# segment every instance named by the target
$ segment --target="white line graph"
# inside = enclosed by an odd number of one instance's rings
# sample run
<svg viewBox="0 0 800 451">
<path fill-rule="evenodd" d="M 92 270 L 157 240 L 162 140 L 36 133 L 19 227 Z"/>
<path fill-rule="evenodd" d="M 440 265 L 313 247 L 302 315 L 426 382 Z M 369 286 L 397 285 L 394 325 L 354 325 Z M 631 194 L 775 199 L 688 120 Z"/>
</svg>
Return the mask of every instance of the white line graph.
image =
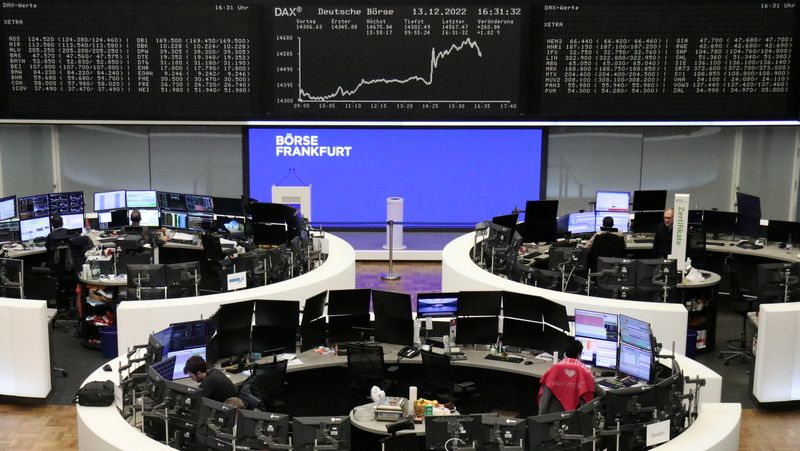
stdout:
<svg viewBox="0 0 800 451">
<path fill-rule="evenodd" d="M 415 103 L 437 103 L 450 102 L 473 103 L 513 103 L 509 100 L 389 100 L 384 99 L 366 100 L 361 99 L 351 100 L 339 99 L 355 95 L 362 87 L 377 84 L 383 84 L 387 85 L 396 84 L 402 85 L 413 82 L 418 82 L 430 87 L 434 82 L 435 71 L 441 61 L 455 52 L 459 52 L 466 48 L 474 49 L 478 57 L 482 58 L 483 54 L 477 42 L 468 37 L 460 43 L 454 44 L 444 50 L 437 51 L 435 47 L 431 47 L 431 57 L 429 71 L 427 78 L 419 75 L 413 75 L 403 79 L 393 78 L 362 79 L 351 89 L 346 89 L 340 85 L 330 94 L 315 96 L 304 90 L 302 86 L 302 40 L 298 35 L 298 101 L 307 103 L 332 102 L 348 103 L 353 102 Z"/>
</svg>

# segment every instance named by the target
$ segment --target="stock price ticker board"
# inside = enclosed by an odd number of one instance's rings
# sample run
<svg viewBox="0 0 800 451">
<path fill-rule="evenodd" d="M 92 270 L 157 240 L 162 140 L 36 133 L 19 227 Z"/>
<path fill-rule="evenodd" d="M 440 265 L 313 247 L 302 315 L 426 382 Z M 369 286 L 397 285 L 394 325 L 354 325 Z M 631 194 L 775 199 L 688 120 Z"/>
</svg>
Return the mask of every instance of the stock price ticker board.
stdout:
<svg viewBox="0 0 800 451">
<path fill-rule="evenodd" d="M 263 115 L 263 69 L 262 8 L 259 3 L 246 0 L 229 1 L 127 0 L 30 0 L 2 2 L 3 34 L 2 63 L 3 117 L 125 119 L 246 119 Z"/>
<path fill-rule="evenodd" d="M 538 115 L 550 119 L 580 119 L 588 115 L 609 120 L 798 119 L 798 14 L 796 1 L 769 2 L 746 0 L 585 0 L 581 1 L 545 0 L 538 42 L 541 46 L 540 66 L 543 73 Z"/>
<path fill-rule="evenodd" d="M 0 2 L 3 41 L 0 45 L 0 119 L 181 120 L 191 121 L 302 120 L 423 120 L 636 121 L 798 120 L 799 105 L 798 0 L 772 2 L 749 0 L 427 0 L 352 0 L 344 3 L 327 0 L 32 0 Z"/>
</svg>

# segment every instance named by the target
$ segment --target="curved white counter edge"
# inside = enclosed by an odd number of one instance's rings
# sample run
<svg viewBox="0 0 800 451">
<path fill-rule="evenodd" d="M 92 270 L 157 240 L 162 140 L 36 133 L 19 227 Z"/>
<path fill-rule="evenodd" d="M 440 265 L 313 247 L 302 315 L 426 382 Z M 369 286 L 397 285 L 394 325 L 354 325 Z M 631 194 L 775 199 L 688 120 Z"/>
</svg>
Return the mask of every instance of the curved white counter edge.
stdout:
<svg viewBox="0 0 800 451">
<path fill-rule="evenodd" d="M 36 398 L 46 398 L 51 389 L 50 355 L 46 301 L 40 300 L 0 298 L 0 395 Z"/>
<path fill-rule="evenodd" d="M 565 305 L 569 315 L 573 315 L 576 308 L 627 315 L 650 323 L 654 334 L 663 344 L 665 348 L 671 349 L 674 342 L 675 349 L 682 353 L 686 346 L 688 312 L 682 304 L 662 303 L 618 300 L 567 293 L 530 286 L 509 280 L 493 274 L 479 267 L 470 259 L 470 251 L 474 244 L 474 232 L 460 237 L 447 244 L 442 253 L 442 291 L 501 290 L 539 296 Z"/>
<path fill-rule="evenodd" d="M 758 318 L 758 332 L 755 353 L 755 366 L 753 376 L 753 394 L 759 402 L 783 402 L 800 400 L 800 302 L 790 302 L 787 303 L 764 304 L 760 306 Z"/>
<path fill-rule="evenodd" d="M 147 342 L 148 336 L 151 332 L 160 330 L 172 323 L 208 318 L 223 304 L 253 299 L 297 300 L 302 303 L 307 299 L 325 290 L 334 289 L 353 289 L 355 285 L 355 252 L 352 246 L 340 238 L 326 233 L 329 244 L 328 257 L 324 263 L 310 272 L 288 280 L 260 287 L 212 295 L 175 299 L 144 301 L 127 301 L 120 304 L 117 310 L 118 344 L 119 355 L 123 355 L 129 347 Z"/>
<path fill-rule="evenodd" d="M 721 376 L 700 364 L 681 355 L 675 356 L 685 375 L 693 378 L 698 376 L 706 380 L 706 386 L 700 390 L 700 409 L 698 417 L 694 424 L 675 439 L 654 449 L 661 451 L 681 451 L 687 449 L 699 450 L 703 449 L 733 451 L 738 450 L 739 434 L 739 421 L 741 410 L 740 404 L 720 404 Z M 85 451 L 126 450 L 159 450 L 164 451 L 172 449 L 149 438 L 124 420 L 114 405 L 106 407 L 89 407 L 77 406 L 79 449 Z M 111 380 L 118 385 L 120 376 L 117 371 L 107 372 L 100 367 L 83 382 Z M 118 368 L 122 359 L 117 358 L 109 362 L 112 368 Z M 306 369 L 313 370 L 314 366 Z"/>
</svg>

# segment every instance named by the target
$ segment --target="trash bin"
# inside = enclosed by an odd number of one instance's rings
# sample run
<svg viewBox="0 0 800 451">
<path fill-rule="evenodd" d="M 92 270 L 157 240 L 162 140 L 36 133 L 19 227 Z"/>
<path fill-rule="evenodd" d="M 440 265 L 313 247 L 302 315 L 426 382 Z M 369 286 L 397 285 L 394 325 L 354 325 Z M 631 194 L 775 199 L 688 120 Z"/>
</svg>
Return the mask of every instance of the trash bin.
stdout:
<svg viewBox="0 0 800 451">
<path fill-rule="evenodd" d="M 697 351 L 697 341 L 698 331 L 690 329 L 687 332 L 686 349 L 685 356 L 691 358 L 695 358 Z"/>
<path fill-rule="evenodd" d="M 114 326 L 108 326 L 100 329 L 101 348 L 103 357 L 108 359 L 112 359 L 118 357 L 117 340 L 117 328 Z"/>
</svg>

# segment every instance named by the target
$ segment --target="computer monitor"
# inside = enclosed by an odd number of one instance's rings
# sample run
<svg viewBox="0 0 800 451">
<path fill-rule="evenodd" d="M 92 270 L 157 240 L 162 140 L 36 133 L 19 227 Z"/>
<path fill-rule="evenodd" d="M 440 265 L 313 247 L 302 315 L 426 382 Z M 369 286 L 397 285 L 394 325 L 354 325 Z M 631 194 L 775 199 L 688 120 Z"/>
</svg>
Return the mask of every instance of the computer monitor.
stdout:
<svg viewBox="0 0 800 451">
<path fill-rule="evenodd" d="M 606 429 L 616 429 L 616 423 L 619 422 L 621 426 L 650 423 L 655 417 L 655 406 L 656 402 L 653 387 L 649 385 L 644 385 L 620 389 L 606 390 L 604 398 L 604 414 Z"/>
<path fill-rule="evenodd" d="M 24 273 L 24 261 L 19 259 L 0 258 L 0 297 L 20 299 L 23 297 Z"/>
<path fill-rule="evenodd" d="M 125 190 L 119 190 L 118 191 L 98 192 L 94 193 L 94 209 L 96 212 L 113 210 L 126 208 Z"/>
<path fill-rule="evenodd" d="M 185 195 L 180 193 L 174 193 L 157 191 L 156 195 L 157 199 L 158 208 L 173 211 L 187 211 Z"/>
<path fill-rule="evenodd" d="M 191 213 L 193 212 L 198 213 L 214 213 L 213 202 L 211 196 L 200 195 L 192 194 L 185 194 L 186 210 Z"/>
<path fill-rule="evenodd" d="M 170 381 L 174 380 L 175 368 L 177 366 L 175 357 L 168 357 L 158 362 L 148 366 L 148 373 L 151 370 L 158 374 L 158 375 L 161 380 Z M 159 378 L 152 378 L 157 381 Z"/>
<path fill-rule="evenodd" d="M 138 209 L 141 216 L 140 226 L 155 227 L 160 227 L 160 214 L 158 209 Z M 129 209 L 127 213 L 129 218 L 134 209 Z"/>
<path fill-rule="evenodd" d="M 273 449 L 273 445 L 289 445 L 289 416 L 285 414 L 258 411 L 254 410 L 239 410 L 237 421 L 237 432 L 236 437 L 237 447 L 240 445 L 250 449 Z"/>
<path fill-rule="evenodd" d="M 599 277 L 598 284 L 611 289 L 622 286 L 635 287 L 637 282 L 636 275 L 637 264 L 636 260 L 610 257 L 598 257 L 597 268 L 597 272 L 601 272 L 604 274 Z"/>
<path fill-rule="evenodd" d="M 190 213 L 187 215 L 186 228 L 190 230 L 197 231 L 212 230 L 214 227 L 214 219 L 212 214 L 196 214 Z"/>
<path fill-rule="evenodd" d="M 701 226 L 703 219 L 703 210 L 689 210 L 688 218 L 688 222 L 690 226 Z"/>
<path fill-rule="evenodd" d="M 742 213 L 737 213 L 736 218 L 736 223 L 734 231 L 736 235 L 741 237 L 756 238 L 760 237 L 760 217 L 752 216 Z"/>
<path fill-rule="evenodd" d="M 235 198 L 217 197 L 215 196 L 212 198 L 213 202 L 214 212 L 219 215 L 224 215 L 244 217 L 245 213 L 242 198 Z"/>
<path fill-rule="evenodd" d="M 763 263 L 757 265 L 756 274 L 756 294 L 761 302 L 769 302 L 789 300 L 790 301 L 796 300 L 795 294 L 800 286 L 798 283 L 798 276 L 800 276 L 800 263 Z"/>
<path fill-rule="evenodd" d="M 665 210 L 667 195 L 667 190 L 636 190 L 633 194 L 633 201 L 632 210 L 636 212 L 645 211 L 650 211 Z"/>
<path fill-rule="evenodd" d="M 151 365 L 162 360 L 165 357 L 170 344 L 169 342 L 171 335 L 171 328 L 166 328 L 156 333 L 151 333 L 148 338 L 148 342 L 146 348 L 146 363 Z"/>
<path fill-rule="evenodd" d="M 287 225 L 284 223 L 253 223 L 253 240 L 255 245 L 279 245 L 288 243 L 289 237 L 289 233 Z"/>
<path fill-rule="evenodd" d="M 33 196 L 21 197 L 18 200 L 18 212 L 20 220 L 44 217 L 50 215 L 48 196 L 47 194 L 42 194 Z"/>
<path fill-rule="evenodd" d="M 596 225 L 595 212 L 577 212 L 568 214 L 568 222 L 567 231 L 573 234 L 586 234 L 596 232 Z"/>
<path fill-rule="evenodd" d="M 636 285 L 637 289 L 643 292 L 662 292 L 666 286 L 668 290 L 674 288 L 679 281 L 680 275 L 677 269 L 677 261 L 673 259 L 638 259 L 636 274 L 637 280 Z"/>
<path fill-rule="evenodd" d="M 118 210 L 97 212 L 99 230 L 107 230 L 118 229 L 129 224 L 128 210 L 124 209 L 120 209 Z"/>
<path fill-rule="evenodd" d="M 617 314 L 575 309 L 575 337 L 582 337 L 613 341 L 616 342 L 618 338 L 618 331 L 619 327 Z"/>
<path fill-rule="evenodd" d="M 740 192 L 736 192 L 736 199 L 737 212 L 744 215 L 760 218 L 761 216 L 761 210 L 760 197 Z"/>
<path fill-rule="evenodd" d="M 562 275 L 560 271 L 559 271 L 541 269 L 536 272 L 536 279 L 535 286 L 545 289 L 552 290 L 560 291 L 562 283 Z"/>
<path fill-rule="evenodd" d="M 488 449 L 507 449 L 506 447 L 516 447 L 512 449 L 523 448 L 526 437 L 527 424 L 525 419 L 500 416 L 496 413 L 492 414 L 481 414 L 484 431 L 482 439 L 489 443 Z M 497 445 L 503 445 L 498 448 Z"/>
<path fill-rule="evenodd" d="M 371 295 L 371 290 L 367 289 L 349 289 L 345 290 L 328 290 L 328 315 L 357 314 L 368 314 Z"/>
<path fill-rule="evenodd" d="M 564 271 L 568 277 L 574 270 L 581 272 L 586 270 L 588 266 L 588 252 L 585 248 L 553 246 L 549 248 L 548 253 L 549 257 L 547 262 L 549 271 Z M 560 286 L 556 287 L 560 290 Z"/>
<path fill-rule="evenodd" d="M 504 227 L 510 230 L 511 233 L 508 234 L 507 239 L 509 242 L 517 225 L 519 215 L 517 212 L 512 214 L 497 216 L 493 217 L 491 223 Z M 507 242 L 504 244 L 508 244 Z"/>
<path fill-rule="evenodd" d="M 77 214 L 73 214 L 65 215 L 61 216 L 63 223 L 63 227 L 70 230 L 83 229 L 85 224 L 83 212 Z"/>
<path fill-rule="evenodd" d="M 302 324 L 306 324 L 323 316 L 325 304 L 327 300 L 327 290 L 320 293 L 307 299 L 306 300 L 303 307 Z"/>
<path fill-rule="evenodd" d="M 168 228 L 173 229 L 187 229 L 188 227 L 187 223 L 188 217 L 187 213 L 183 212 L 175 211 L 165 211 L 161 210 L 160 213 L 159 226 Z"/>
<path fill-rule="evenodd" d="M 769 220 L 767 231 L 767 240 L 772 243 L 800 243 L 800 222 L 783 221 L 775 220 Z"/>
<path fill-rule="evenodd" d="M 17 199 L 15 195 L 0 198 L 0 221 L 11 219 L 17 216 Z"/>
<path fill-rule="evenodd" d="M 485 442 L 484 432 L 482 425 L 482 417 L 479 415 L 451 415 L 447 416 L 425 416 L 425 450 L 447 450 L 451 449 L 455 446 L 462 447 L 468 447 L 472 446 L 473 442 Z"/>
<path fill-rule="evenodd" d="M 250 327 L 236 329 L 229 329 L 222 331 L 218 331 L 216 335 L 210 340 L 207 349 L 207 355 L 211 361 L 213 356 L 217 358 L 223 358 L 241 356 L 252 352 L 250 337 L 251 333 Z M 212 347 L 214 352 L 212 355 Z"/>
<path fill-rule="evenodd" d="M 580 357 L 581 361 L 592 364 L 598 367 L 605 368 L 616 368 L 618 355 L 618 343 L 614 341 L 605 340 L 590 338 L 576 336 L 575 339 L 581 342 L 583 346 L 582 353 Z"/>
<path fill-rule="evenodd" d="M 192 262 L 174 263 L 165 265 L 166 277 L 166 285 L 168 288 L 169 298 L 176 298 L 194 296 L 199 295 L 196 288 L 200 281 L 201 275 L 200 263 L 197 260 Z"/>
<path fill-rule="evenodd" d="M 590 438 L 594 436 L 597 425 L 595 420 L 596 416 L 595 411 L 599 409 L 601 405 L 600 397 L 593 400 L 577 410 L 540 415 L 527 418 L 528 436 L 528 446 L 526 450 L 532 451 L 571 450 L 591 450 L 592 446 Z"/>
<path fill-rule="evenodd" d="M 703 228 L 707 233 L 732 235 L 735 233 L 736 223 L 736 213 L 732 212 L 724 212 L 712 210 L 704 210 L 702 224 Z"/>
<path fill-rule="evenodd" d="M 76 192 L 54 193 L 48 194 L 48 201 L 51 216 L 57 214 L 62 216 L 80 214 L 84 214 L 84 197 L 82 191 L 74 191 Z"/>
<path fill-rule="evenodd" d="M 524 320 L 542 322 L 544 317 L 542 306 L 537 300 L 544 299 L 536 296 L 513 292 L 503 292 L 503 316 L 509 318 L 526 319 Z"/>
<path fill-rule="evenodd" d="M 296 320 L 294 323 L 288 323 L 281 325 L 253 326 L 251 337 L 251 348 L 253 353 L 260 353 L 264 355 L 270 355 L 284 352 L 287 353 L 296 353 L 296 347 L 298 328 Z"/>
<path fill-rule="evenodd" d="M 198 428 L 198 438 L 207 449 L 231 449 L 230 439 L 233 435 L 237 417 L 237 410 L 236 408 L 208 398 L 202 398 L 202 404 L 199 409 Z"/>
<path fill-rule="evenodd" d="M 229 234 L 237 236 L 242 236 L 245 234 L 245 230 L 246 224 L 244 219 L 239 217 L 221 216 L 217 215 L 216 218 L 216 226 L 217 230 L 229 233 Z"/>
<path fill-rule="evenodd" d="M 525 215 L 524 226 L 521 231 L 524 242 L 551 242 L 555 241 L 557 230 L 557 220 L 558 200 L 541 200 L 539 201 L 530 201 L 526 202 L 526 211 Z"/>
<path fill-rule="evenodd" d="M 158 204 L 157 200 L 156 191 L 146 190 L 128 190 L 125 192 L 126 196 L 126 205 L 128 209 L 152 208 L 153 209 L 158 208 Z"/>
<path fill-rule="evenodd" d="M 545 330 L 548 326 L 544 324 L 535 322 L 504 317 L 502 319 L 502 328 L 501 337 L 504 345 L 514 346 L 525 349 L 544 350 L 544 338 Z"/>
<path fill-rule="evenodd" d="M 326 317 L 320 317 L 307 322 L 303 322 L 300 327 L 301 344 L 300 347 L 301 352 L 321 346 L 326 345 L 327 331 Z"/>
<path fill-rule="evenodd" d="M 456 327 L 455 342 L 462 345 L 475 344 L 492 344 L 496 343 L 499 332 L 498 326 L 499 320 L 498 316 L 472 316 L 470 317 L 459 317 L 456 321 Z"/>
<path fill-rule="evenodd" d="M 619 326 L 620 342 L 646 350 L 651 350 L 650 326 L 647 322 L 624 315 L 619 315 Z"/>
<path fill-rule="evenodd" d="M 597 191 L 595 209 L 598 213 L 598 217 L 601 213 L 612 212 L 628 212 L 630 203 L 630 192 L 602 191 Z"/>
<path fill-rule="evenodd" d="M 339 343 L 351 342 L 369 338 L 371 334 L 369 331 L 370 327 L 370 315 L 368 314 L 356 314 L 328 315 L 328 340 L 331 345 Z"/>
<path fill-rule="evenodd" d="M 170 337 L 170 352 L 203 347 L 206 343 L 206 339 L 211 329 L 211 325 L 209 320 L 197 320 L 170 324 L 170 328 L 172 331 Z"/>
<path fill-rule="evenodd" d="M 0 243 L 10 241 L 20 241 L 20 230 L 19 221 L 7 221 L 5 222 L 0 222 Z"/>
<path fill-rule="evenodd" d="M 130 287 L 150 287 L 154 288 L 167 286 L 166 279 L 166 266 L 163 264 L 128 264 L 126 270 L 128 285 Z"/>
<path fill-rule="evenodd" d="M 417 293 L 417 317 L 455 317 L 458 313 L 458 293 L 454 292 L 450 293 Z"/>
<path fill-rule="evenodd" d="M 636 212 L 630 226 L 630 231 L 637 233 L 654 233 L 658 225 L 663 222 L 663 211 L 641 212 Z"/>
<path fill-rule="evenodd" d="M 320 446 L 325 446 L 325 449 L 334 450 L 349 450 L 351 445 L 350 440 L 350 419 L 348 415 L 342 416 L 306 417 L 293 417 L 292 439 L 293 451 L 312 451 Z"/>
<path fill-rule="evenodd" d="M 407 345 L 413 345 L 413 334 L 414 326 L 410 293 L 399 293 L 377 290 L 372 290 L 372 299 L 375 322 L 375 339 L 380 342 Z"/>
<path fill-rule="evenodd" d="M 238 302 L 225 304 L 221 305 L 214 316 L 217 327 L 217 332 L 228 330 L 245 328 L 249 330 L 253 322 L 254 304 L 254 300 L 247 300 Z"/>
<path fill-rule="evenodd" d="M 595 217 L 595 225 L 596 231 L 600 231 L 605 217 L 611 217 L 614 223 L 613 227 L 622 233 L 627 233 L 629 228 L 629 213 L 623 212 L 608 211 L 604 212 L 597 211 Z"/>
<path fill-rule="evenodd" d="M 50 217 L 48 216 L 21 220 L 19 221 L 20 233 L 20 241 L 29 241 L 34 239 L 47 237 L 51 230 Z"/>
<path fill-rule="evenodd" d="M 651 351 L 634 346 L 629 345 L 625 343 L 621 343 L 619 349 L 619 360 L 617 369 L 621 373 L 635 378 L 647 383 L 651 380 L 653 356 Z"/>
<path fill-rule="evenodd" d="M 458 317 L 475 316 L 498 316 L 501 310 L 501 306 L 503 291 L 462 291 L 458 293 Z"/>
</svg>

